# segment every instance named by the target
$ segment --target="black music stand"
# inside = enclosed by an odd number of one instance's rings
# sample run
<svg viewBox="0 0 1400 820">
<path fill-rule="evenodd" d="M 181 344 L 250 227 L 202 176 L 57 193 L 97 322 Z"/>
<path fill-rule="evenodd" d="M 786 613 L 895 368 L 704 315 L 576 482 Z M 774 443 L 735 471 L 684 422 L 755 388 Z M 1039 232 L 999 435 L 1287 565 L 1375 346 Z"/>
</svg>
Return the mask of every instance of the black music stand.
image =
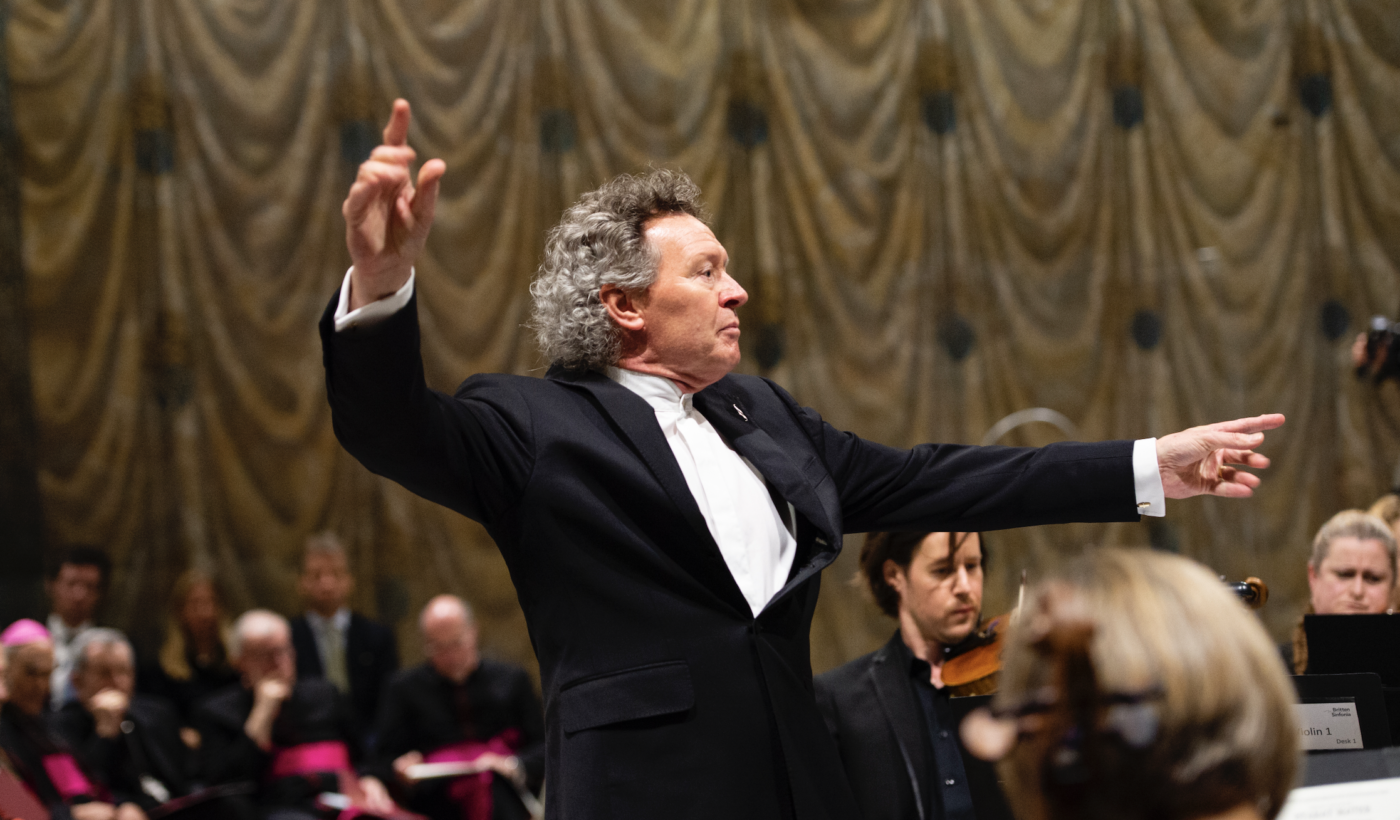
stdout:
<svg viewBox="0 0 1400 820">
<path fill-rule="evenodd" d="M 1293 676 L 1292 678 L 1300 703 L 1354 703 L 1361 733 L 1363 749 L 1376 749 L 1391 745 L 1391 734 L 1386 704 L 1383 695 L 1380 677 L 1374 673 L 1357 673 L 1353 674 L 1332 674 Z"/>
<path fill-rule="evenodd" d="M 1400 739 L 1400 616 L 1381 614 L 1343 615 L 1322 615 L 1308 614 L 1303 618 L 1308 648 L 1308 675 L 1331 674 L 1374 673 L 1380 676 L 1383 697 L 1387 711 L 1391 739 Z"/>
</svg>

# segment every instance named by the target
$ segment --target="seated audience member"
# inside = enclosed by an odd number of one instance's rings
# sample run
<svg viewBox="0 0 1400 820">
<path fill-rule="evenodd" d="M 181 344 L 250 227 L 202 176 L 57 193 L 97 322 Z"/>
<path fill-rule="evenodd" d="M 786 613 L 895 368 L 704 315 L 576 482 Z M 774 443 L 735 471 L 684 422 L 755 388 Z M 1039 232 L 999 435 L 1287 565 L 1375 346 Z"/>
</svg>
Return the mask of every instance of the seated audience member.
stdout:
<svg viewBox="0 0 1400 820">
<path fill-rule="evenodd" d="M 409 787 L 409 806 L 437 820 L 502 820 L 529 816 L 516 789 L 522 787 L 538 793 L 544 770 L 543 710 L 525 670 L 478 656 L 477 629 L 470 608 L 459 597 L 443 595 L 432 599 L 422 612 L 420 623 L 428 661 L 400 672 L 390 683 L 380 714 L 377 746 L 382 769 L 391 767 L 403 783 L 409 766 L 423 762 L 474 761 L 487 767 L 483 773 L 446 780 L 425 781 Z"/>
<path fill-rule="evenodd" d="M 323 677 L 348 696 L 354 714 L 364 731 L 372 730 L 383 689 L 400 664 L 394 632 L 386 626 L 350 610 L 348 604 L 354 585 L 343 544 L 335 534 L 327 532 L 310 537 L 306 542 L 298 588 L 309 608 L 305 613 L 291 620 L 292 638 L 297 655 L 297 674 L 303 678 Z"/>
<path fill-rule="evenodd" d="M 51 683 L 51 703 L 56 710 L 74 696 L 69 684 L 73 660 L 71 649 L 73 643 L 83 631 L 93 626 L 93 617 L 105 593 L 111 572 L 110 558 L 100 549 L 89 546 L 74 546 L 61 553 L 49 567 L 44 587 L 52 606 L 46 623 L 53 642 L 55 666 Z"/>
<path fill-rule="evenodd" d="M 1024 820 L 1263 820 L 1277 816 L 1290 790 L 1298 760 L 1298 728 L 1293 714 L 1294 691 L 1261 624 L 1211 571 L 1183 557 L 1143 550 L 1094 550 L 1039 585 L 1009 635 L 999 690 L 990 713 L 974 712 L 962 726 L 967 746 L 988 758 L 999 758 L 1008 798 L 1017 817 Z"/>
<path fill-rule="evenodd" d="M 815 678 L 817 701 L 840 754 L 864 820 L 905 820 L 909 818 L 969 818 L 1005 815 L 1007 811 L 989 765 L 965 754 L 958 739 L 956 720 L 942 676 L 943 664 L 978 628 L 983 592 L 983 552 L 979 533 L 870 533 L 860 553 L 860 576 L 883 611 L 898 621 L 898 629 L 883 648 Z"/>
<path fill-rule="evenodd" d="M 1323 525 L 1315 536 L 1307 569 L 1311 601 L 1304 614 L 1367 614 L 1388 612 L 1396 588 L 1397 544 L 1393 533 L 1383 520 L 1359 510 L 1346 510 L 1335 515 Z M 1289 667 L 1297 674 L 1304 674 L 1308 666 L 1308 652 L 1303 620 L 1301 616 L 1294 630 L 1292 644 L 1280 648 Z"/>
<path fill-rule="evenodd" d="M 343 695 L 324 679 L 299 680 L 287 620 L 268 610 L 253 610 L 243 614 L 234 624 L 229 650 L 232 662 L 241 675 L 241 681 L 208 697 L 196 708 L 195 727 L 202 737 L 201 754 L 203 782 L 208 785 L 248 782 L 259 786 L 258 800 L 270 819 L 291 820 L 320 817 L 316 798 L 324 791 L 349 795 L 364 814 L 390 816 L 395 809 L 382 783 L 372 776 L 358 777 L 354 767 L 362 756 L 358 729 Z"/>
<path fill-rule="evenodd" d="M 228 659 L 227 646 L 230 623 L 219 588 L 210 574 L 193 568 L 181 575 L 174 586 L 169 604 L 164 637 L 156 663 L 143 667 L 138 687 L 141 691 L 164 698 L 175 707 L 182 730 L 182 737 L 191 748 L 198 748 L 198 738 L 191 728 L 194 705 L 206 696 L 237 682 L 239 678 Z"/>
<path fill-rule="evenodd" d="M 134 694 L 135 672 L 133 650 L 123 634 L 113 629 L 96 628 L 85 631 L 74 645 L 73 686 L 77 696 L 52 717 L 53 726 L 82 764 L 117 801 L 137 803 L 148 812 L 161 804 L 188 791 L 186 772 L 189 751 L 179 737 L 179 722 L 172 708 L 156 697 Z"/>
<path fill-rule="evenodd" d="M 5 680 L 10 699 L 0 708 L 0 744 L 20 778 L 56 820 L 145 820 L 146 815 L 138 805 L 128 802 L 116 803 L 90 772 L 86 771 L 61 738 L 49 728 L 45 714 L 54 662 L 52 640 L 47 630 L 35 621 L 24 619 L 11 624 L 0 636 L 5 656 Z"/>
</svg>

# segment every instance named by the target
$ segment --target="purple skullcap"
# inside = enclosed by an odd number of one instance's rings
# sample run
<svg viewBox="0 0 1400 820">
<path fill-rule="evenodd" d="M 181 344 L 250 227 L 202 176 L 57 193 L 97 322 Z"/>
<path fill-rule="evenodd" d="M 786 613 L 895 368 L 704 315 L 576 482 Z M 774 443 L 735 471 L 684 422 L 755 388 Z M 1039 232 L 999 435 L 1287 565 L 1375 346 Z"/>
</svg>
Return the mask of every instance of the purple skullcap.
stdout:
<svg viewBox="0 0 1400 820">
<path fill-rule="evenodd" d="M 0 645 L 7 646 L 19 646 L 51 639 L 49 631 L 41 624 L 28 618 L 15 621 L 0 634 Z"/>
</svg>

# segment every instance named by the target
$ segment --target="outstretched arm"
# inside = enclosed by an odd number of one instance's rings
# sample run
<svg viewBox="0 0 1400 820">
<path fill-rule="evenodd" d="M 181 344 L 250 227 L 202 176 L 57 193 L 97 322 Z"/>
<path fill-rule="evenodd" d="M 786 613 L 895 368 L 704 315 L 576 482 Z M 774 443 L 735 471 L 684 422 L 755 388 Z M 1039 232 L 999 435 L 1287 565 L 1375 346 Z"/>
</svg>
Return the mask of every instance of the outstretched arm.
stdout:
<svg viewBox="0 0 1400 820">
<path fill-rule="evenodd" d="M 1196 427 L 1160 438 L 1156 442 L 1158 463 L 1166 498 L 1181 499 L 1206 494 L 1232 498 L 1248 498 L 1261 483 L 1258 477 L 1231 465 L 1259 468 L 1269 467 L 1270 459 L 1252 451 L 1264 441 L 1264 431 L 1278 428 L 1286 421 L 1282 414 L 1268 414 Z"/>
<path fill-rule="evenodd" d="M 347 243 L 354 267 L 351 276 L 350 310 L 354 310 L 395 293 L 407 282 L 415 259 L 425 244 L 432 222 L 440 180 L 447 167 L 441 159 L 430 160 L 420 168 L 415 186 L 409 169 L 417 154 L 406 143 L 411 116 L 407 100 L 395 100 L 390 120 L 383 133 L 384 141 L 359 168 L 357 176 L 342 207 L 347 229 Z"/>
</svg>

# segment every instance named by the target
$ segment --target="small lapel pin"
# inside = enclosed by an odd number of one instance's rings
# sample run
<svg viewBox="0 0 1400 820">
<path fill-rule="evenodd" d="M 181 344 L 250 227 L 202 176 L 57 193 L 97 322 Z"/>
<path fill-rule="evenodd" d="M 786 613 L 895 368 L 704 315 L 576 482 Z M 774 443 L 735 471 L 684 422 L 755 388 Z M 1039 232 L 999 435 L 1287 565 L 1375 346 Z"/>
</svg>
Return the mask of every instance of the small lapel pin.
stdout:
<svg viewBox="0 0 1400 820">
<path fill-rule="evenodd" d="M 743 420 L 747 422 L 749 420 L 745 413 L 738 407 L 737 403 L 732 405 L 736 412 Z"/>
</svg>

